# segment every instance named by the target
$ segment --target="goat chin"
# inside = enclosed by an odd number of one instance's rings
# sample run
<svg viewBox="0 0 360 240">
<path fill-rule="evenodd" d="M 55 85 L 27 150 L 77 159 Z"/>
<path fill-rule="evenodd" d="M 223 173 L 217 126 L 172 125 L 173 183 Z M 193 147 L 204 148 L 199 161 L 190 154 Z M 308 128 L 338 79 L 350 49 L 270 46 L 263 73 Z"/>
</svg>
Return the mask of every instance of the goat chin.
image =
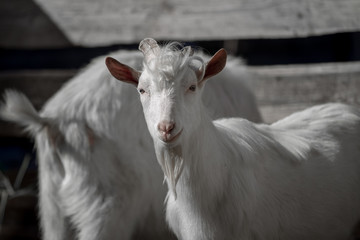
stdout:
<svg viewBox="0 0 360 240">
<path fill-rule="evenodd" d="M 177 196 L 176 185 L 183 170 L 184 161 L 183 157 L 182 148 L 179 144 L 175 145 L 171 145 L 165 144 L 160 141 L 155 141 L 155 146 L 157 158 L 160 165 L 164 173 L 169 188 L 173 193 L 175 197 Z"/>
</svg>

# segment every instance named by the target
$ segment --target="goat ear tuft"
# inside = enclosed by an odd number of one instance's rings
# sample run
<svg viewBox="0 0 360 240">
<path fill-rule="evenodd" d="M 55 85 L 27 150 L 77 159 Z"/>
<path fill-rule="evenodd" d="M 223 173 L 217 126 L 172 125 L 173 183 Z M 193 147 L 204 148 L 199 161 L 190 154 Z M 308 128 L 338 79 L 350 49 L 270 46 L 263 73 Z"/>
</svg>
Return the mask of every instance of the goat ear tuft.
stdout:
<svg viewBox="0 0 360 240">
<path fill-rule="evenodd" d="M 129 83 L 136 86 L 138 85 L 138 81 L 141 73 L 128 66 L 119 62 L 115 59 L 110 57 L 107 57 L 105 61 L 107 67 L 111 74 L 117 79 L 124 82 Z"/>
<path fill-rule="evenodd" d="M 201 83 L 211 77 L 221 72 L 225 66 L 226 65 L 227 55 L 226 50 L 222 48 L 213 55 L 213 56 L 208 62 L 205 67 L 205 70 L 204 75 L 201 81 L 199 82 Z"/>
</svg>

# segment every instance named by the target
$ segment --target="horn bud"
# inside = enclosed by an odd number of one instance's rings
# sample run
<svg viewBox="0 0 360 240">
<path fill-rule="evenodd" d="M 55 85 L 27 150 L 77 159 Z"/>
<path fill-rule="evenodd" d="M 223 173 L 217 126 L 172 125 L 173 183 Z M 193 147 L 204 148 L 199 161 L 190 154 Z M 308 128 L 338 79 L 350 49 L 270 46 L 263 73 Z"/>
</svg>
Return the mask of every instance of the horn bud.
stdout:
<svg viewBox="0 0 360 240">
<path fill-rule="evenodd" d="M 158 44 L 154 39 L 150 38 L 146 38 L 140 42 L 139 46 L 139 50 L 143 52 L 145 60 L 148 62 L 150 60 L 156 57 L 158 54 L 160 50 L 160 48 Z"/>
<path fill-rule="evenodd" d="M 194 55 L 194 50 L 190 47 L 192 46 L 187 46 L 183 48 L 181 52 L 183 56 L 189 55 L 188 56 L 190 57 Z"/>
</svg>

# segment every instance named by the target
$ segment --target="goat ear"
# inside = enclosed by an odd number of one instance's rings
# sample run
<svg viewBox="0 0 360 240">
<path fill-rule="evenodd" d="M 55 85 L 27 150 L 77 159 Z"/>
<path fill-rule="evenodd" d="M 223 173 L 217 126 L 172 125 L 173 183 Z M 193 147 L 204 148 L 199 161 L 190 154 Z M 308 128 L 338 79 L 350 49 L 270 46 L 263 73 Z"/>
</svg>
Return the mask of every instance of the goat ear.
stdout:
<svg viewBox="0 0 360 240">
<path fill-rule="evenodd" d="M 199 82 L 200 84 L 202 83 L 209 78 L 221 72 L 225 66 L 226 65 L 227 55 L 226 50 L 222 48 L 213 55 L 213 56 L 208 62 L 205 67 L 205 72 L 203 73 L 203 77 L 201 81 Z"/>
<path fill-rule="evenodd" d="M 138 81 L 141 73 L 128 66 L 119 62 L 113 58 L 109 57 L 107 57 L 105 61 L 107 67 L 111 74 L 117 79 L 124 82 L 132 84 L 136 86 L 138 85 Z"/>
</svg>

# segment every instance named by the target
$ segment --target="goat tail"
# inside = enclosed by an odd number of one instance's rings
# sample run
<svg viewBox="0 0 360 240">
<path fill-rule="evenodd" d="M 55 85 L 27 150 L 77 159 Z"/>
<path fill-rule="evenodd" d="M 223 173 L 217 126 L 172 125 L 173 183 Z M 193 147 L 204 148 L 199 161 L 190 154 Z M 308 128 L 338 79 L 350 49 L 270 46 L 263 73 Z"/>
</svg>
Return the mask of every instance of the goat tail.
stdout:
<svg viewBox="0 0 360 240">
<path fill-rule="evenodd" d="M 25 131 L 29 133 L 33 137 L 44 130 L 46 134 L 48 140 L 52 147 L 58 146 L 64 142 L 64 136 L 59 127 L 59 123 L 55 119 L 49 118 L 41 117 L 29 100 L 25 95 L 21 93 L 14 90 L 6 90 L 4 94 L 4 102 L 0 106 L 0 118 L 5 119 L 3 120 L 14 122 L 18 124 L 23 126 Z M 90 127 L 85 126 L 87 137 L 91 147 L 94 143 L 95 135 Z M 78 123 L 78 128 L 80 125 Z"/>
<path fill-rule="evenodd" d="M 14 90 L 6 90 L 4 94 L 4 102 L 0 106 L 0 117 L 5 120 L 15 122 L 25 127 L 25 130 L 29 132 L 30 134 L 34 135 L 48 125 L 48 121 L 44 118 L 41 118 L 36 110 L 27 97 L 23 94 Z"/>
</svg>

